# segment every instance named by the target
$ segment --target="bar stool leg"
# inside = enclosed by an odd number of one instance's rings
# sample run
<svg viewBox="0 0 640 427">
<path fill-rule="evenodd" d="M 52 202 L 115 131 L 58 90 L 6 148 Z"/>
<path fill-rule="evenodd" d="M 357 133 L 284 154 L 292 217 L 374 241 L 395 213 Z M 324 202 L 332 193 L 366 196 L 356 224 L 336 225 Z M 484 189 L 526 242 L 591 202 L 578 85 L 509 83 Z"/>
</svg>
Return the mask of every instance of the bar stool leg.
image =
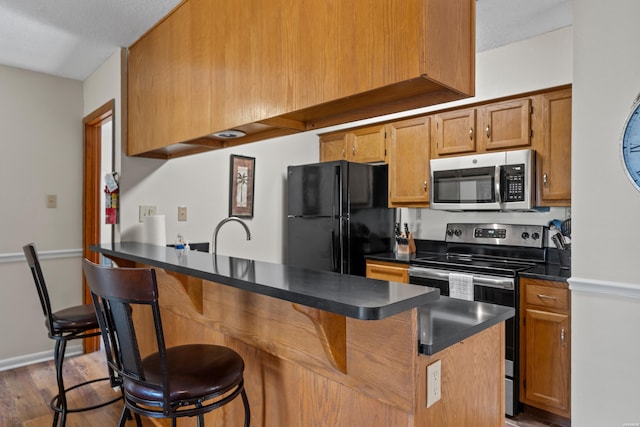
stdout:
<svg viewBox="0 0 640 427">
<path fill-rule="evenodd" d="M 128 407 L 127 409 L 126 404 L 125 405 L 122 411 L 118 426 L 120 427 L 124 427 L 125 425 L 127 420 L 132 420 L 134 416 L 136 423 L 137 427 L 142 427 L 141 419 L 139 415 L 137 413 L 133 413 L 133 417 L 132 416 L 132 411 L 130 411 Z"/>
<path fill-rule="evenodd" d="M 58 388 L 58 396 L 54 397 L 50 405 L 54 412 L 53 427 L 57 427 L 59 416 L 60 418 L 60 426 L 65 427 L 66 423 L 67 409 L 67 403 L 63 375 L 63 364 L 66 347 L 66 340 L 62 339 L 56 339 L 54 355 Z"/>
<path fill-rule="evenodd" d="M 248 398 L 245 389 L 243 388 L 241 392 L 241 396 L 242 398 L 245 411 L 245 421 L 244 425 L 245 427 L 249 427 L 250 425 L 250 419 L 251 417 L 250 412 L 250 408 Z"/>
</svg>

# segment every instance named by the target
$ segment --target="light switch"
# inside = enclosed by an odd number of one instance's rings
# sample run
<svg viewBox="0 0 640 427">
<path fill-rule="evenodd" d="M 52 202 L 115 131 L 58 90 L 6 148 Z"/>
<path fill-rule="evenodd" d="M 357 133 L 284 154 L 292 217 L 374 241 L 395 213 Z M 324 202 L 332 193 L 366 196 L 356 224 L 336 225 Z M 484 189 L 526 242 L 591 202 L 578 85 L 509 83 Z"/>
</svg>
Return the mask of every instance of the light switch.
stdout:
<svg viewBox="0 0 640 427">
<path fill-rule="evenodd" d="M 185 206 L 178 206 L 178 221 L 187 221 L 187 207 Z"/>
<path fill-rule="evenodd" d="M 143 222 L 143 218 L 146 216 L 156 215 L 157 211 L 157 207 L 152 205 L 139 205 L 139 222 Z"/>
</svg>

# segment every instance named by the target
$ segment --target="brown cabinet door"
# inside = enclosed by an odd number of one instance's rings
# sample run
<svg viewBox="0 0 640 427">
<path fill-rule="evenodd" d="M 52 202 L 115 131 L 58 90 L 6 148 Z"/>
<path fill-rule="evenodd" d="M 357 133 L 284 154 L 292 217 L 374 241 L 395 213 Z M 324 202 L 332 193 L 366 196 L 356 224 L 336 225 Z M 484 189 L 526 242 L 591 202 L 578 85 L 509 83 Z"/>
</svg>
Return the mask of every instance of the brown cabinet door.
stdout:
<svg viewBox="0 0 640 427">
<path fill-rule="evenodd" d="M 571 137 L 572 93 L 571 89 L 558 91 L 542 94 L 537 97 L 540 117 L 539 127 L 534 131 L 542 136 L 538 139 L 537 153 L 538 172 L 537 187 L 538 206 L 571 206 Z"/>
<path fill-rule="evenodd" d="M 383 162 L 386 160 L 385 137 L 385 125 L 375 126 L 357 129 L 352 132 L 347 142 L 347 148 L 346 157 L 348 161 L 363 163 L 368 163 Z"/>
<path fill-rule="evenodd" d="M 571 340 L 570 293 L 566 282 L 560 282 L 526 278 L 521 278 L 520 283 L 521 298 L 520 325 L 520 402 L 566 418 L 570 418 L 571 382 Z"/>
<path fill-rule="evenodd" d="M 408 270 L 408 266 L 403 264 L 397 263 L 367 260 L 366 265 L 366 277 L 375 279 L 399 282 L 402 283 L 409 283 Z"/>
<path fill-rule="evenodd" d="M 525 393 L 521 400 L 531 405 L 565 417 L 570 417 L 570 342 L 570 324 L 568 315 L 532 309 L 526 309 L 525 314 L 526 342 Z"/>
<path fill-rule="evenodd" d="M 429 180 L 429 160 L 430 134 L 429 130 L 430 120 L 429 116 L 415 119 L 411 119 L 389 124 L 389 206 L 428 206 L 429 198 L 428 184 Z"/>
<path fill-rule="evenodd" d="M 192 0 L 184 3 L 172 14 L 130 48 L 128 63 L 128 137 L 127 155 L 135 155 L 199 137 L 210 132 L 211 118 L 211 83 L 210 74 L 211 60 L 210 45 L 199 41 L 209 39 L 210 24 L 209 2 L 205 0 Z"/>
<path fill-rule="evenodd" d="M 476 108 L 472 109 L 462 109 L 434 115 L 434 137 L 437 156 L 451 155 L 456 154 L 470 154 L 476 152 Z"/>
<path fill-rule="evenodd" d="M 191 0 L 181 5 L 166 22 L 170 25 L 170 54 L 169 52 L 171 102 L 169 106 L 171 118 L 171 136 L 172 142 L 182 142 L 203 136 L 211 132 L 211 78 L 210 73 L 212 49 L 210 44 L 201 41 L 211 39 L 210 10 L 210 0 Z"/>
<path fill-rule="evenodd" d="M 127 155 L 135 155 L 162 146 L 171 144 L 170 132 L 171 116 L 169 107 L 171 103 L 171 96 L 169 82 L 169 65 L 167 60 L 170 49 L 170 25 L 165 21 L 160 24 L 130 48 L 128 62 L 128 118 Z"/>
<path fill-rule="evenodd" d="M 501 150 L 513 148 L 523 148 L 531 145 L 531 98 L 525 98 L 516 100 L 501 102 L 484 106 L 479 109 L 480 121 L 478 128 L 479 137 L 485 150 Z"/>
<path fill-rule="evenodd" d="M 345 160 L 346 156 L 346 147 L 347 133 L 338 133 L 336 134 L 330 134 L 321 136 L 319 145 L 320 147 L 320 162 L 325 162 L 337 160 Z"/>
</svg>

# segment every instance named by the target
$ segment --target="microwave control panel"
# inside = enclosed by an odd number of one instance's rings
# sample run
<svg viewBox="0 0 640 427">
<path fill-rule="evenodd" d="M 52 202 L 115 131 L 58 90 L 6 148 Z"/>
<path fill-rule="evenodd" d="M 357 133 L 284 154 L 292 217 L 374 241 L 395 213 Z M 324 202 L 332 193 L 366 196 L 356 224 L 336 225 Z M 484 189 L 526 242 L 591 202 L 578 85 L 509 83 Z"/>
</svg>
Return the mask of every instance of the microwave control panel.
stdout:
<svg viewBox="0 0 640 427">
<path fill-rule="evenodd" d="M 503 202 L 516 202 L 525 200 L 525 164 L 514 164 L 512 165 L 506 165 L 502 167 L 501 181 L 502 195 Z"/>
</svg>

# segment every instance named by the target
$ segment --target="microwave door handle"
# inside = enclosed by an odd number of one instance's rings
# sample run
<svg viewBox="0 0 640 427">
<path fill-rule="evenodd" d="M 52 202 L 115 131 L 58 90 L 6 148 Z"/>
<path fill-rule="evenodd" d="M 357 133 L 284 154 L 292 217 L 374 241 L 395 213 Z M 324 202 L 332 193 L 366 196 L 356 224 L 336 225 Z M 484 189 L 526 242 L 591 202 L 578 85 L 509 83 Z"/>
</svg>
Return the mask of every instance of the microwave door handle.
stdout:
<svg viewBox="0 0 640 427">
<path fill-rule="evenodd" d="M 501 175 L 502 167 L 500 166 L 496 166 L 495 169 L 495 194 L 496 202 L 498 203 L 502 203 L 502 196 L 501 179 Z"/>
</svg>

